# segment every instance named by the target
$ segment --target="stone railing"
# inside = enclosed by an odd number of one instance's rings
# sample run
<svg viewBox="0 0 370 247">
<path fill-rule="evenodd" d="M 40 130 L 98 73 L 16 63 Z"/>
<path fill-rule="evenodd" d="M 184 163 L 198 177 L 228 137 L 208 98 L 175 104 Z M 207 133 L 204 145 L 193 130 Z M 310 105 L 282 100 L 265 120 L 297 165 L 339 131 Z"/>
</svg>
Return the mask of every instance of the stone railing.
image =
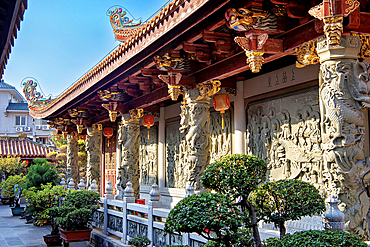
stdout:
<svg viewBox="0 0 370 247">
<path fill-rule="evenodd" d="M 171 209 L 162 208 L 160 200 L 160 195 L 157 184 L 153 184 L 150 194 L 150 201 L 145 205 L 135 203 L 134 192 L 129 181 L 124 192 L 124 200 L 115 200 L 114 197 L 110 182 L 108 182 L 105 195 L 101 200 L 100 208 L 95 214 L 93 218 L 93 227 L 100 229 L 106 235 L 113 235 L 121 239 L 121 243 L 128 244 L 129 240 L 137 236 L 144 236 L 151 240 L 151 246 L 164 247 L 167 245 L 187 245 L 197 247 L 203 246 L 208 241 L 197 234 L 172 234 L 164 232 L 164 224 Z"/>
</svg>

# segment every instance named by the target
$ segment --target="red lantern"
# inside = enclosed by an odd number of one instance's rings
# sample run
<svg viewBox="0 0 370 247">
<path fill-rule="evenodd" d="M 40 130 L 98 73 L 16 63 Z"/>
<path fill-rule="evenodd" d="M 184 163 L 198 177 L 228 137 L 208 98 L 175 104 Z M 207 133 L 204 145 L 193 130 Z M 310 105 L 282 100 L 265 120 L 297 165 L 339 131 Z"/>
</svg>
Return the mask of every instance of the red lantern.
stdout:
<svg viewBox="0 0 370 247">
<path fill-rule="evenodd" d="M 224 129 L 224 121 L 223 116 L 222 114 L 226 112 L 224 111 L 230 108 L 230 99 L 228 94 L 218 94 L 213 96 L 213 105 L 215 110 L 220 112 L 222 116 L 222 129 Z"/>
<path fill-rule="evenodd" d="M 109 138 L 113 136 L 113 128 L 109 127 L 105 127 L 103 130 L 103 135 L 108 138 L 108 148 L 109 146 Z"/>
<path fill-rule="evenodd" d="M 153 115 L 149 114 L 145 115 L 144 116 L 142 119 L 142 122 L 143 126 L 147 127 L 148 129 L 148 140 L 149 138 L 149 131 L 150 127 L 154 125 L 155 119 Z"/>
</svg>

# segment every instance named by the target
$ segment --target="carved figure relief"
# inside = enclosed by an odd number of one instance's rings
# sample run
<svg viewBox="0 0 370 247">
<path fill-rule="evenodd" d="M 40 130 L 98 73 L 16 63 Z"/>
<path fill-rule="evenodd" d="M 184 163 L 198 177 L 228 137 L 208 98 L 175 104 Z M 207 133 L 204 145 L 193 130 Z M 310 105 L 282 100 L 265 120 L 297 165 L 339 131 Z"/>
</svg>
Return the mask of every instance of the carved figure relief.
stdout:
<svg viewBox="0 0 370 247">
<path fill-rule="evenodd" d="M 139 155 L 140 177 L 140 184 L 145 185 L 152 185 L 153 183 L 157 183 L 158 167 L 158 156 L 157 158 L 158 151 L 157 130 L 156 126 L 149 129 L 143 127 L 140 131 L 140 151 Z M 148 132 L 149 130 L 149 140 L 148 137 Z"/>
<path fill-rule="evenodd" d="M 118 136 L 118 143 L 121 150 L 121 160 L 118 174 L 117 175 L 117 183 L 121 185 L 123 191 L 128 181 L 130 181 L 135 192 L 135 196 L 137 196 L 139 192 L 139 179 L 140 175 L 139 160 L 139 153 L 140 145 L 139 140 L 140 130 L 139 119 L 128 121 L 123 121 L 123 123 L 119 125 Z"/>
<path fill-rule="evenodd" d="M 93 125 L 93 127 L 88 127 L 87 130 L 86 143 L 85 147 L 87 154 L 87 173 L 86 171 L 87 184 L 86 188 L 90 187 L 94 178 L 97 182 L 98 187 L 100 184 L 100 171 L 101 149 L 101 130 L 97 126 Z"/>
<path fill-rule="evenodd" d="M 79 180 L 79 176 L 78 157 L 78 138 L 77 133 L 73 132 L 73 133 L 67 135 L 67 162 L 66 173 L 67 183 L 70 178 L 73 178 L 76 188 Z"/>
<path fill-rule="evenodd" d="M 210 149 L 210 163 L 211 163 L 221 157 L 231 153 L 231 115 L 229 109 L 223 114 L 224 122 L 224 129 L 222 129 L 222 115 L 218 112 L 212 112 L 210 115 L 210 136 L 211 140 Z"/>
<path fill-rule="evenodd" d="M 292 178 L 297 178 L 308 182 L 317 183 L 314 185 L 324 193 L 322 170 L 323 164 L 322 159 L 320 122 L 319 105 L 319 101 L 317 91 L 313 90 L 307 92 L 272 100 L 262 103 L 253 104 L 248 108 L 247 143 L 247 149 L 248 153 L 256 155 L 264 160 L 268 165 L 268 180 L 274 180 Z"/>
</svg>

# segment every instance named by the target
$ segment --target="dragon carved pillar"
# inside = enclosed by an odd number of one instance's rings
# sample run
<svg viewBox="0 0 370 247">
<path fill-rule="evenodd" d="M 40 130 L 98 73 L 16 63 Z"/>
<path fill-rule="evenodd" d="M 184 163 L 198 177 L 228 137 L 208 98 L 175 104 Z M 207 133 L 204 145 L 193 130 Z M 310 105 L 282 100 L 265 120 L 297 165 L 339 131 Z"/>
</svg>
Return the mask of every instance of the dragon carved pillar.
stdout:
<svg viewBox="0 0 370 247">
<path fill-rule="evenodd" d="M 359 37 L 355 36 L 341 35 L 339 44 L 332 45 L 325 39 L 317 40 L 317 52 L 320 58 L 319 93 L 320 101 L 322 140 L 322 148 L 324 152 L 324 160 L 326 181 L 327 195 L 333 194 L 341 201 L 340 208 L 345 214 L 346 226 L 346 231 L 359 235 L 365 239 L 369 239 L 368 225 L 366 220 L 370 204 L 367 188 L 370 183 L 370 159 L 365 157 L 364 151 L 365 129 L 365 120 L 363 111 L 370 107 L 369 82 L 368 64 L 357 60 L 361 45 Z"/>
<path fill-rule="evenodd" d="M 123 117 L 122 122 L 119 126 L 118 135 L 118 144 L 121 151 L 121 160 L 117 175 L 117 186 L 119 193 L 116 197 L 117 199 L 121 199 L 124 190 L 128 181 L 130 181 L 134 190 L 135 197 L 138 197 L 139 191 L 139 181 L 140 173 L 139 166 L 140 132 L 140 119 L 127 119 Z"/>
<path fill-rule="evenodd" d="M 78 136 L 76 132 L 73 132 L 67 135 L 67 160 L 66 173 L 66 177 L 67 183 L 70 178 L 73 178 L 74 183 L 76 188 L 79 181 L 79 176 L 78 155 Z"/>
<path fill-rule="evenodd" d="M 86 142 L 87 162 L 87 170 L 86 174 L 87 182 L 87 188 L 91 188 L 90 187 L 94 178 L 96 181 L 98 186 L 100 186 L 100 175 L 101 177 L 100 170 L 101 154 L 102 152 L 101 147 L 102 139 L 101 132 L 102 128 L 101 124 L 93 124 L 92 127 L 88 127 L 87 130 Z M 100 191 L 100 189 L 97 190 Z"/>
<path fill-rule="evenodd" d="M 186 178 L 185 181 L 196 189 L 200 189 L 201 185 L 200 180 L 204 170 L 209 163 L 210 157 L 209 153 L 210 143 L 210 132 L 209 128 L 210 124 L 210 114 L 209 110 L 210 98 L 209 96 L 202 97 L 199 89 L 191 89 L 189 90 L 185 90 L 184 99 L 185 104 L 181 105 L 181 113 L 180 132 L 185 135 L 186 147 L 187 151 L 185 157 L 185 169 L 184 173 Z"/>
</svg>

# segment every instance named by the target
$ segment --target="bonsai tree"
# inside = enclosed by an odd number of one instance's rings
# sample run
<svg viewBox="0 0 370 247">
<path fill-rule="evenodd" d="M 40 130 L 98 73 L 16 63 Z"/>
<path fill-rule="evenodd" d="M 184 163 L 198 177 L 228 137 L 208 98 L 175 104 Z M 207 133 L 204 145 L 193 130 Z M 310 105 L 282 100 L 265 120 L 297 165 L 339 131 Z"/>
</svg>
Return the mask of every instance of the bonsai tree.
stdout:
<svg viewBox="0 0 370 247">
<path fill-rule="evenodd" d="M 51 217 L 55 217 L 55 219 L 61 228 L 66 231 L 71 231 L 89 229 L 88 224 L 91 219 L 94 212 L 100 207 L 96 206 L 100 199 L 100 195 L 96 192 L 83 190 L 76 190 L 68 193 L 65 197 L 61 207 L 55 206 L 47 210 L 45 213 Z"/>
<path fill-rule="evenodd" d="M 2 192 L 3 196 L 12 198 L 11 199 L 11 204 L 12 206 L 15 202 L 15 207 L 19 207 L 19 199 L 22 193 L 22 187 L 24 186 L 25 182 L 25 178 L 22 174 L 20 175 L 16 175 L 10 176 L 4 181 L 0 183 L 0 188 Z M 14 199 L 17 198 L 16 200 Z"/>
<path fill-rule="evenodd" d="M 242 214 L 235 204 L 227 197 L 221 194 L 213 193 L 202 193 L 195 195 L 189 196 L 180 201 L 170 212 L 166 221 L 164 230 L 171 233 L 176 232 L 183 232 L 190 233 L 195 232 L 207 239 L 226 246 L 230 246 L 235 242 L 238 235 L 238 230 L 243 224 Z"/>
<path fill-rule="evenodd" d="M 18 175 L 24 172 L 25 170 L 25 163 L 24 161 L 22 162 L 20 157 L 7 155 L 9 156 L 0 158 L 0 172 L 4 174 L 5 180 L 10 176 L 14 175 Z"/>
<path fill-rule="evenodd" d="M 287 246 L 292 247 L 300 247 L 304 246 L 317 247 L 365 247 L 369 245 L 365 244 L 360 237 L 343 231 L 331 230 L 323 230 L 325 231 L 317 230 L 310 230 L 297 232 L 291 235 L 289 234 L 285 235 L 280 239 L 276 238 L 272 238 L 265 240 L 265 247 L 283 247 Z"/>
<path fill-rule="evenodd" d="M 274 182 L 270 182 L 259 186 L 251 196 L 250 200 L 253 202 L 258 209 L 258 213 L 263 217 L 265 221 L 274 223 L 276 227 L 279 227 L 280 231 L 280 235 L 281 239 L 286 233 L 285 222 L 288 220 L 298 220 L 302 217 L 317 214 L 321 214 L 325 209 L 324 199 L 320 195 L 317 189 L 312 185 L 302 181 L 293 179 L 287 180 L 279 180 Z"/>
<path fill-rule="evenodd" d="M 56 171 L 55 168 L 51 168 L 51 165 L 46 163 L 42 163 L 44 164 L 36 164 L 31 166 L 26 177 L 26 181 L 25 188 L 29 189 L 27 188 L 35 187 L 40 190 L 42 184 L 52 183 L 50 184 L 55 185 L 56 185 L 58 180 L 58 176 Z"/>
<path fill-rule="evenodd" d="M 233 201 L 237 201 L 245 215 L 244 220 L 245 226 L 252 229 L 253 237 L 256 247 L 262 247 L 261 239 L 260 238 L 257 224 L 259 220 L 257 217 L 257 210 L 254 204 L 249 201 L 248 199 L 250 195 L 266 178 L 267 166 L 265 162 L 254 155 L 232 154 L 233 155 L 228 155 L 217 160 L 208 166 L 204 172 L 201 181 L 204 187 L 215 191 L 228 197 Z"/>
<path fill-rule="evenodd" d="M 47 185 L 42 185 L 40 190 L 35 187 L 32 187 L 24 191 L 24 194 L 27 199 L 28 206 L 33 209 L 34 216 L 38 216 L 44 219 L 49 219 L 51 223 L 52 229 L 50 235 L 56 235 L 59 233 L 58 226 L 51 216 L 47 214 L 47 210 L 55 206 L 58 206 L 59 200 L 66 195 L 67 191 L 64 190 L 62 186 L 54 186 L 50 183 L 46 184 Z M 36 222 L 39 224 L 41 222 Z"/>
</svg>

